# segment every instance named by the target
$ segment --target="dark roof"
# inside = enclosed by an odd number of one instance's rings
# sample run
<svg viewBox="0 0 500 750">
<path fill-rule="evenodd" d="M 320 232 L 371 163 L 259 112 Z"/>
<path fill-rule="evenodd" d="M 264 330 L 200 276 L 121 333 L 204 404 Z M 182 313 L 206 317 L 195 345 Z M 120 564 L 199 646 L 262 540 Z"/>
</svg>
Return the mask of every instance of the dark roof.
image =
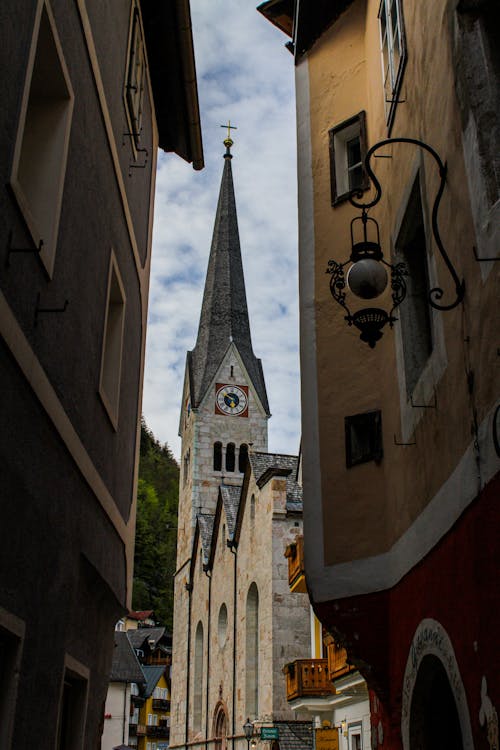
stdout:
<svg viewBox="0 0 500 750">
<path fill-rule="evenodd" d="M 158 682 L 165 671 L 165 666 L 152 666 L 142 665 L 142 671 L 143 671 L 146 684 L 144 692 L 144 697 L 146 698 L 150 697 Z"/>
<path fill-rule="evenodd" d="M 236 527 L 236 519 L 242 490 L 241 486 L 226 485 L 222 484 L 220 488 L 221 495 L 225 514 L 227 523 L 227 535 L 229 539 L 233 538 Z"/>
<path fill-rule="evenodd" d="M 143 649 L 147 643 L 148 650 L 153 650 L 158 644 L 160 640 L 169 641 L 170 637 L 166 631 L 165 627 L 155 627 L 151 628 L 139 628 L 136 630 L 130 630 L 126 632 L 134 649 Z M 153 641 L 152 645 L 148 645 L 150 641 Z"/>
<path fill-rule="evenodd" d="M 296 59 L 309 50 L 326 29 L 331 26 L 348 7 L 352 4 L 353 0 L 314 0 L 314 2 L 299 2 L 297 14 L 296 0 L 267 0 L 257 8 L 268 20 L 288 35 L 293 37 L 293 43 Z"/>
<path fill-rule="evenodd" d="M 313 734 L 312 723 L 307 721 L 292 721 L 288 722 L 282 721 L 274 721 L 273 725 L 279 729 L 279 744 L 280 750 L 312 750 L 313 746 Z"/>
<path fill-rule="evenodd" d="M 144 677 L 141 668 L 126 632 L 115 631 L 114 636 L 115 641 L 110 676 L 110 682 L 114 682 L 131 683 L 131 682 L 140 683 L 144 682 Z"/>
<path fill-rule="evenodd" d="M 199 513 L 197 517 L 200 529 L 200 536 L 203 553 L 204 564 L 207 564 L 210 558 L 210 554 L 214 521 L 214 514 L 203 514 Z"/>
<path fill-rule="evenodd" d="M 204 165 L 198 97 L 189 0 L 178 0 L 174 2 L 158 2 L 158 0 L 140 0 L 146 45 L 152 85 L 160 148 L 166 151 L 174 151 L 188 162 L 192 162 L 195 169 L 202 169 Z"/>
<path fill-rule="evenodd" d="M 301 512 L 302 510 L 302 488 L 297 481 L 297 477 L 298 457 L 283 454 L 279 454 L 255 452 L 250 452 L 249 457 L 252 468 L 257 483 L 261 488 L 272 476 L 286 476 L 287 510 Z"/>
<path fill-rule="evenodd" d="M 216 215 L 196 344 L 193 350 L 187 353 L 192 405 L 197 408 L 212 382 L 230 345 L 234 342 L 266 414 L 270 413 L 261 362 L 253 353 L 247 305 L 239 236 L 230 154 L 226 152 Z"/>
</svg>

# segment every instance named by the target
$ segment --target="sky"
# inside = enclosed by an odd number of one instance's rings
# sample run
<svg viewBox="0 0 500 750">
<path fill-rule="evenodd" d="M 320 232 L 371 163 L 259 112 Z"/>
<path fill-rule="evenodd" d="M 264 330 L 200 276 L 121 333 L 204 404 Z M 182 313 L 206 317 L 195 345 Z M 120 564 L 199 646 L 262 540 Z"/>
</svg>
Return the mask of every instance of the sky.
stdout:
<svg viewBox="0 0 500 750">
<path fill-rule="evenodd" d="M 256 11 L 257 0 L 190 0 L 202 129 L 205 169 L 198 171 L 174 154 L 160 152 L 157 176 L 143 406 L 145 421 L 160 443 L 167 443 L 178 460 L 181 452 L 178 426 L 187 351 L 195 346 L 204 285 L 223 166 L 225 130 L 219 126 L 229 121 L 238 129 L 230 131 L 234 142 L 232 164 L 240 238 L 254 353 L 261 358 L 272 416 L 269 422 L 269 451 L 298 454 L 300 437 L 298 326 L 296 142 L 293 57 L 284 46 L 288 38 Z"/>
</svg>

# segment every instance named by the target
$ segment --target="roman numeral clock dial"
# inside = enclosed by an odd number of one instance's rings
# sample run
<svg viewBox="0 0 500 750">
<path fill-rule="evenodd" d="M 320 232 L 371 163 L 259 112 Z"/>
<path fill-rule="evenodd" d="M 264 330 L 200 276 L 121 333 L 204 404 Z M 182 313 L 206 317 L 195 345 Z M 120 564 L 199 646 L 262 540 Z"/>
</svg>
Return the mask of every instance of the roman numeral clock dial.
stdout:
<svg viewBox="0 0 500 750">
<path fill-rule="evenodd" d="M 233 416 L 248 417 L 248 386 L 239 386 L 232 384 L 217 384 L 216 389 L 215 409 L 216 413 L 226 415 Z"/>
</svg>

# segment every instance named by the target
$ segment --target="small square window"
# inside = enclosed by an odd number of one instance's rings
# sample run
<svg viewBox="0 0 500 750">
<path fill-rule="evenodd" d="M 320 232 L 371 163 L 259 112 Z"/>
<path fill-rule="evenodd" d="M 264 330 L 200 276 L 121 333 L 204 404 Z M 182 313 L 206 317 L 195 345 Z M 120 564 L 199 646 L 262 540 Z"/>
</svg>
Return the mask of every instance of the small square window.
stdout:
<svg viewBox="0 0 500 750">
<path fill-rule="evenodd" d="M 347 199 L 351 191 L 355 189 L 366 190 L 369 186 L 368 179 L 364 167 L 364 160 L 366 153 L 366 136 L 365 113 L 361 112 L 357 115 L 329 130 L 330 169 L 331 181 L 331 201 L 334 206 Z"/>
<path fill-rule="evenodd" d="M 130 43 L 125 86 L 125 99 L 131 135 L 137 147 L 140 142 L 142 127 L 143 104 L 146 79 L 146 63 L 142 28 L 139 10 L 135 5 L 133 12 Z"/>
<path fill-rule="evenodd" d="M 381 413 L 379 410 L 350 416 L 345 418 L 346 463 L 347 469 L 359 464 L 371 461 L 380 462 L 383 456 L 382 438 L 381 417 Z"/>
</svg>

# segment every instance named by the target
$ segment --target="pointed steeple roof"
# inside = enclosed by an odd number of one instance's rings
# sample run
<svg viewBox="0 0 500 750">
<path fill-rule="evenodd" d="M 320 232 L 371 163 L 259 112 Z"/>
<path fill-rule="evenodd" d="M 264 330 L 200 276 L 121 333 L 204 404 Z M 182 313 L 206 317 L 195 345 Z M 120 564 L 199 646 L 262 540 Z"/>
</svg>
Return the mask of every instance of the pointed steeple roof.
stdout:
<svg viewBox="0 0 500 750">
<path fill-rule="evenodd" d="M 235 344 L 264 409 L 269 415 L 269 408 L 261 361 L 254 355 L 252 346 L 244 280 L 231 163 L 232 156 L 227 145 L 209 260 L 197 339 L 195 347 L 188 355 L 192 403 L 194 407 L 198 406 L 211 383 L 231 342 Z"/>
</svg>

